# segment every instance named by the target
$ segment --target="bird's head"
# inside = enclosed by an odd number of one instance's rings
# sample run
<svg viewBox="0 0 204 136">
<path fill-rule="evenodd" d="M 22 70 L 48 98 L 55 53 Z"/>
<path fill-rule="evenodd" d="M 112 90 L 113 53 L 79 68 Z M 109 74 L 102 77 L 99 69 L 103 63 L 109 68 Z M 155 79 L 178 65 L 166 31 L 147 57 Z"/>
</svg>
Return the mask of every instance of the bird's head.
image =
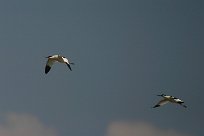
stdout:
<svg viewBox="0 0 204 136">
<path fill-rule="evenodd" d="M 48 57 L 44 57 L 46 58 L 50 58 L 52 56 L 46 56 Z"/>
<path fill-rule="evenodd" d="M 165 94 L 161 94 L 156 96 L 163 96 L 161 97 L 167 96 Z"/>
</svg>

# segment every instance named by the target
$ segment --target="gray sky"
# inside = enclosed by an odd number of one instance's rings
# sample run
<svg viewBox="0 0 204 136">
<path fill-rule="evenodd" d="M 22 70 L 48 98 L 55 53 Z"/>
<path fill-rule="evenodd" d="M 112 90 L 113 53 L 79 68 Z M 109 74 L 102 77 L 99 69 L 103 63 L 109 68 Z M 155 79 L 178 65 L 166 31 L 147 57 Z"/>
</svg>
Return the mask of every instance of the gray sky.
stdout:
<svg viewBox="0 0 204 136">
<path fill-rule="evenodd" d="M 161 136 L 165 135 L 184 136 L 204 136 L 202 129 L 204 110 L 202 105 L 204 101 L 202 97 L 204 88 L 203 84 L 204 66 L 203 60 L 204 56 L 203 35 L 204 4 L 202 0 L 180 0 L 96 0 L 42 0 L 1 0 L 0 5 L 0 47 L 1 75 L 0 79 L 1 85 L 0 94 L 0 136 L 7 136 L 122 136 Z M 64 65 L 54 65 L 49 74 L 45 76 L 44 69 L 47 60 L 43 57 L 55 54 L 62 54 L 75 63 L 71 71 Z M 177 105 L 169 104 L 157 109 L 150 108 L 161 99 L 155 95 L 163 93 L 178 97 L 185 101 L 188 108 L 186 109 Z"/>
</svg>

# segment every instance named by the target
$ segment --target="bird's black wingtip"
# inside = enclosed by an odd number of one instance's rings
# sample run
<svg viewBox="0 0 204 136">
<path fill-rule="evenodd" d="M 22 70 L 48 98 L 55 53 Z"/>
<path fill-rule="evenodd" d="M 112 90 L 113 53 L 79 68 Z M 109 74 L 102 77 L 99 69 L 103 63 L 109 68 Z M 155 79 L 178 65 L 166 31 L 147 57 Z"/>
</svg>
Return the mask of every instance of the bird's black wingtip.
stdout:
<svg viewBox="0 0 204 136">
<path fill-rule="evenodd" d="M 156 108 L 160 106 L 161 105 L 156 105 L 153 107 L 151 108 Z"/>
<path fill-rule="evenodd" d="M 66 63 L 68 67 L 70 70 L 71 72 L 72 70 L 72 69 L 70 65 L 71 64 Z"/>
<path fill-rule="evenodd" d="M 51 67 L 47 65 L 46 64 L 45 70 L 45 74 L 46 74 L 50 71 Z"/>
</svg>

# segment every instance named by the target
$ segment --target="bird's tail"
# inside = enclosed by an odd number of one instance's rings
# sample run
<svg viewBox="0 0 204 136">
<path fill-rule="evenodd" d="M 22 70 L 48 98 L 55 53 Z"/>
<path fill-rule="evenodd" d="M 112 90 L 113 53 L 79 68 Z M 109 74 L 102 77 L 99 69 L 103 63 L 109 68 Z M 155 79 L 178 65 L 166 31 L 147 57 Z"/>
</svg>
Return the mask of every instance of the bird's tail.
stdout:
<svg viewBox="0 0 204 136">
<path fill-rule="evenodd" d="M 187 108 L 187 106 L 182 104 L 181 105 L 185 108 Z"/>
</svg>

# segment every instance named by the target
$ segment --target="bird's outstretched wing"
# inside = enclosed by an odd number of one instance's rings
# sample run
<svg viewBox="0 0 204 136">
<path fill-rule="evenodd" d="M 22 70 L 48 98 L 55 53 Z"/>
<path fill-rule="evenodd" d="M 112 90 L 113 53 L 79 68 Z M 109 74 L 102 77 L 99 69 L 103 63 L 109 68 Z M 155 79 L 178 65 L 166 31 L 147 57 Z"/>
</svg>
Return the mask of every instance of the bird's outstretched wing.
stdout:
<svg viewBox="0 0 204 136">
<path fill-rule="evenodd" d="M 63 59 L 66 64 L 71 71 L 72 71 L 72 69 L 70 65 L 70 64 L 74 64 L 75 63 L 70 63 L 67 58 L 63 57 Z"/>
<path fill-rule="evenodd" d="M 165 99 L 163 99 L 159 101 L 153 108 L 159 107 L 168 103 L 169 101 Z"/>
<path fill-rule="evenodd" d="M 56 60 L 48 59 L 45 67 L 45 74 L 47 74 L 50 70 L 55 61 Z"/>
</svg>

